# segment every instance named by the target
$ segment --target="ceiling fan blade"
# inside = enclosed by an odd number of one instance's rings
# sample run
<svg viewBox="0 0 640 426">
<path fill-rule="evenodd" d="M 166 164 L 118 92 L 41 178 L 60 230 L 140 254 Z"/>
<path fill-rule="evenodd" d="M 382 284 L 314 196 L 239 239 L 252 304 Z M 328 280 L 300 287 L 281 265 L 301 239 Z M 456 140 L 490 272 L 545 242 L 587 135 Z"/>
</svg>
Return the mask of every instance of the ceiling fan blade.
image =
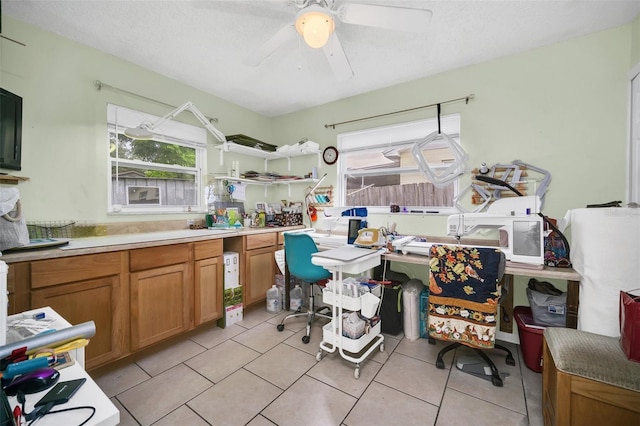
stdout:
<svg viewBox="0 0 640 426">
<path fill-rule="evenodd" d="M 401 31 L 405 31 L 418 33 L 426 31 L 428 25 L 432 16 L 432 11 L 425 9 L 418 9 L 397 7 L 370 5 L 350 3 L 341 6 L 338 12 L 338 16 L 343 23 L 351 24 L 369 26 Z"/>
<path fill-rule="evenodd" d="M 340 42 L 335 32 L 330 37 L 327 43 L 323 47 L 323 51 L 337 80 L 342 81 L 346 80 L 353 76 L 353 71 L 351 67 Z"/>
<path fill-rule="evenodd" d="M 274 34 L 272 37 L 259 47 L 254 50 L 244 59 L 243 63 L 250 66 L 258 66 L 279 48 L 290 40 L 297 38 L 297 32 L 294 25 L 292 24 L 284 27 Z"/>
</svg>

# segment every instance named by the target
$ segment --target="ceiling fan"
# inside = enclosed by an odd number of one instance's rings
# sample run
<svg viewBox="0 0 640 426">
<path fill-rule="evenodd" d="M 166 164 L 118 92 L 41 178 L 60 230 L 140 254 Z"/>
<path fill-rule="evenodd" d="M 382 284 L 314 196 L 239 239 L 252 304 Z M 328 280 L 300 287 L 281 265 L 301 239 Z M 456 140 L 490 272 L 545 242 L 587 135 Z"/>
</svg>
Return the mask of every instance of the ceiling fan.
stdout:
<svg viewBox="0 0 640 426">
<path fill-rule="evenodd" d="M 263 44 L 249 54 L 244 63 L 251 66 L 258 66 L 279 48 L 299 36 L 303 37 L 307 45 L 313 48 L 322 49 L 337 80 L 346 80 L 353 76 L 353 71 L 335 31 L 335 19 L 345 24 L 361 25 L 408 32 L 420 33 L 425 31 L 432 15 L 431 10 L 388 6 L 373 5 L 354 3 L 345 3 L 337 5 L 334 0 L 289 0 L 293 4 L 300 9 L 296 16 L 295 22 L 284 26 Z"/>
</svg>

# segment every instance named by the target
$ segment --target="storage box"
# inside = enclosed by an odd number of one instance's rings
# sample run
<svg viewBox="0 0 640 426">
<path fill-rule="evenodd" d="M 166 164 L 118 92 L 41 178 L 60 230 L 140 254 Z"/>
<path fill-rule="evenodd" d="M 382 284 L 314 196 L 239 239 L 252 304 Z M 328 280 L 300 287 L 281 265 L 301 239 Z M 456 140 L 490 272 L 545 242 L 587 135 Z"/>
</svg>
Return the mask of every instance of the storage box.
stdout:
<svg viewBox="0 0 640 426">
<path fill-rule="evenodd" d="M 530 369 L 538 373 L 542 373 L 543 341 L 543 334 L 545 327 L 536 325 L 533 319 L 531 307 L 518 306 L 514 308 L 514 316 L 517 324 L 521 348 L 523 354 L 525 365 Z"/>
<path fill-rule="evenodd" d="M 223 269 L 224 284 L 223 299 L 223 305 L 225 313 L 224 317 L 217 321 L 218 326 L 222 328 L 240 321 L 243 319 L 243 290 L 239 280 L 239 254 L 235 252 L 223 252 L 223 259 L 224 264 Z"/>
<path fill-rule="evenodd" d="M 549 326 L 564 327 L 566 324 L 566 304 L 567 296 L 566 292 L 558 296 L 542 293 L 527 287 L 526 292 L 532 312 L 532 317 L 535 324 L 541 326 Z"/>
</svg>

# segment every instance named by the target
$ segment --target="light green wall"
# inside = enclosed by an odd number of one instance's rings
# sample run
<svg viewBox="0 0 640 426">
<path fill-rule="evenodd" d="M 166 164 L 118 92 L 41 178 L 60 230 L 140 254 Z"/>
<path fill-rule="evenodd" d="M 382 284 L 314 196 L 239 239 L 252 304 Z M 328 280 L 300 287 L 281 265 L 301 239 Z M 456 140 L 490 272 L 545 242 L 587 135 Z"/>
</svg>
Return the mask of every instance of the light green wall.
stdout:
<svg viewBox="0 0 640 426">
<path fill-rule="evenodd" d="M 244 133 L 278 145 L 295 143 L 304 136 L 325 146 L 335 144 L 338 133 L 435 116 L 435 108 L 326 129 L 324 124 L 389 112 L 475 94 L 475 101 L 443 105 L 443 114 L 460 112 L 462 117 L 462 143 L 469 154 L 471 167 L 518 159 L 550 171 L 552 178 L 544 210 L 548 216 L 561 217 L 569 209 L 597 202 L 624 199 L 627 137 L 628 72 L 639 51 L 639 22 L 504 58 L 474 65 L 276 118 L 263 117 L 225 101 L 95 50 L 3 16 L 6 33 L 27 44 L 27 48 L 5 41 L 0 42 L 0 85 L 21 94 L 25 100 L 23 170 L 18 174 L 30 177 L 31 181 L 19 185 L 29 220 L 55 220 L 72 219 L 101 222 L 123 220 L 157 220 L 158 216 L 132 217 L 106 217 L 107 180 L 105 114 L 108 102 L 161 115 L 167 112 L 166 107 L 107 90 L 97 91 L 91 82 L 97 80 L 176 105 L 191 99 L 206 115 L 219 117 L 218 128 L 226 134 Z M 370 218 L 376 227 L 395 220 L 401 233 L 443 234 L 445 217 L 437 217 L 380 215 Z M 293 186 L 291 197 L 285 187 L 268 190 L 269 201 L 302 198 L 304 188 Z M 291 174 L 311 172 L 315 157 L 294 159 Z M 217 150 L 210 149 L 208 173 L 224 173 L 226 166 L 219 166 Z M 263 160 L 242 158 L 240 168 L 262 170 Z M 326 184 L 335 184 L 336 168 L 323 165 L 319 173 L 329 172 Z M 263 189 L 254 187 L 249 194 L 252 200 L 265 199 Z M 274 171 L 286 172 L 286 160 L 271 162 Z M 185 113 L 184 121 L 199 124 Z"/>
<path fill-rule="evenodd" d="M 631 36 L 638 34 L 638 21 L 632 26 L 628 25 L 515 55 L 474 65 L 299 112 L 274 119 L 274 133 L 282 138 L 304 131 L 309 138 L 324 145 L 335 144 L 338 133 L 436 116 L 436 108 L 326 129 L 323 124 L 343 121 L 455 99 L 473 93 L 476 97 L 467 106 L 465 102 L 443 105 L 443 114 L 457 112 L 461 114 L 461 141 L 468 153 L 470 167 L 479 167 L 482 162 L 489 164 L 504 163 L 517 159 L 549 171 L 552 176 L 543 211 L 549 217 L 563 217 L 567 210 L 591 204 L 625 199 L 628 122 L 628 73 L 631 66 L 632 49 Z M 405 234 L 445 235 L 446 217 L 422 216 L 399 216 L 390 214 L 370 216 L 370 223 L 377 227 L 395 220 L 399 232 Z M 393 269 L 426 280 L 426 270 L 403 264 L 394 264 Z M 527 304 L 522 283 L 526 278 L 518 278 L 515 304 Z M 325 167 L 332 179 L 335 185 L 335 167 Z M 640 50 L 640 43 L 634 38 L 634 54 Z M 462 185 L 467 185 L 471 181 L 467 177 Z M 565 284 L 556 282 L 561 289 Z"/>
<path fill-rule="evenodd" d="M 97 91 L 92 82 L 96 80 L 176 106 L 190 100 L 207 116 L 219 118 L 217 126 L 225 134 L 245 133 L 271 142 L 271 120 L 233 104 L 96 50 L 3 16 L 4 33 L 24 43 L 26 48 L 4 40 L 0 41 L 0 86 L 23 97 L 23 137 L 22 170 L 14 174 L 29 177 L 30 181 L 19 185 L 24 210 L 28 221 L 58 220 L 75 220 L 100 223 L 120 221 L 132 221 L 183 218 L 184 215 L 106 216 L 107 176 L 106 104 L 112 103 L 162 116 L 170 111 L 168 107 L 107 89 Z M 219 166 L 219 151 L 211 148 L 208 155 L 208 174 L 225 174 L 226 166 Z M 263 161 L 254 159 L 242 159 L 243 167 L 263 169 Z M 176 118 L 195 125 L 201 124 L 187 112 Z M 214 145 L 213 137 L 209 135 L 210 148 Z"/>
<path fill-rule="evenodd" d="M 443 105 L 443 114 L 457 112 L 461 114 L 461 141 L 469 156 L 469 167 L 479 167 L 482 162 L 489 164 L 507 163 L 517 159 L 549 171 L 553 177 L 546 196 L 544 213 L 552 217 L 562 217 L 568 209 L 582 207 L 589 203 L 624 200 L 628 111 L 628 72 L 630 68 L 631 25 L 621 27 L 503 58 L 474 65 L 273 119 L 275 136 L 285 138 L 304 131 L 309 138 L 324 145 L 335 144 L 338 133 L 436 116 L 434 108 L 325 129 L 324 124 L 342 121 L 430 104 L 475 94 L 475 100 Z M 445 231 L 444 218 L 413 216 L 398 222 L 399 232 L 415 234 L 417 229 L 425 229 L 440 235 Z M 398 220 L 396 215 L 382 215 L 376 225 Z M 335 185 L 335 167 L 325 167 L 333 181 Z M 467 177 L 462 185 L 470 183 Z"/>
<path fill-rule="evenodd" d="M 636 65 L 640 64 L 640 15 L 635 18 L 635 19 L 631 24 L 631 46 L 630 63 L 632 67 Z"/>
</svg>

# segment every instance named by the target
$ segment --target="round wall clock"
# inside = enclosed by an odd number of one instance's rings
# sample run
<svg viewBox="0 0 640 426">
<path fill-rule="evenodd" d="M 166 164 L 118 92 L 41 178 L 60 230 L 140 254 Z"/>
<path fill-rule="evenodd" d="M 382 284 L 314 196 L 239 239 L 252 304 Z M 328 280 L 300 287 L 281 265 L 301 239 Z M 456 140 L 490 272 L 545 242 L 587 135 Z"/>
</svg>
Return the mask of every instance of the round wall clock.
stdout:
<svg viewBox="0 0 640 426">
<path fill-rule="evenodd" d="M 338 157 L 338 149 L 332 146 L 328 146 L 323 152 L 323 159 L 325 163 L 329 165 L 333 165 L 337 161 Z"/>
</svg>

